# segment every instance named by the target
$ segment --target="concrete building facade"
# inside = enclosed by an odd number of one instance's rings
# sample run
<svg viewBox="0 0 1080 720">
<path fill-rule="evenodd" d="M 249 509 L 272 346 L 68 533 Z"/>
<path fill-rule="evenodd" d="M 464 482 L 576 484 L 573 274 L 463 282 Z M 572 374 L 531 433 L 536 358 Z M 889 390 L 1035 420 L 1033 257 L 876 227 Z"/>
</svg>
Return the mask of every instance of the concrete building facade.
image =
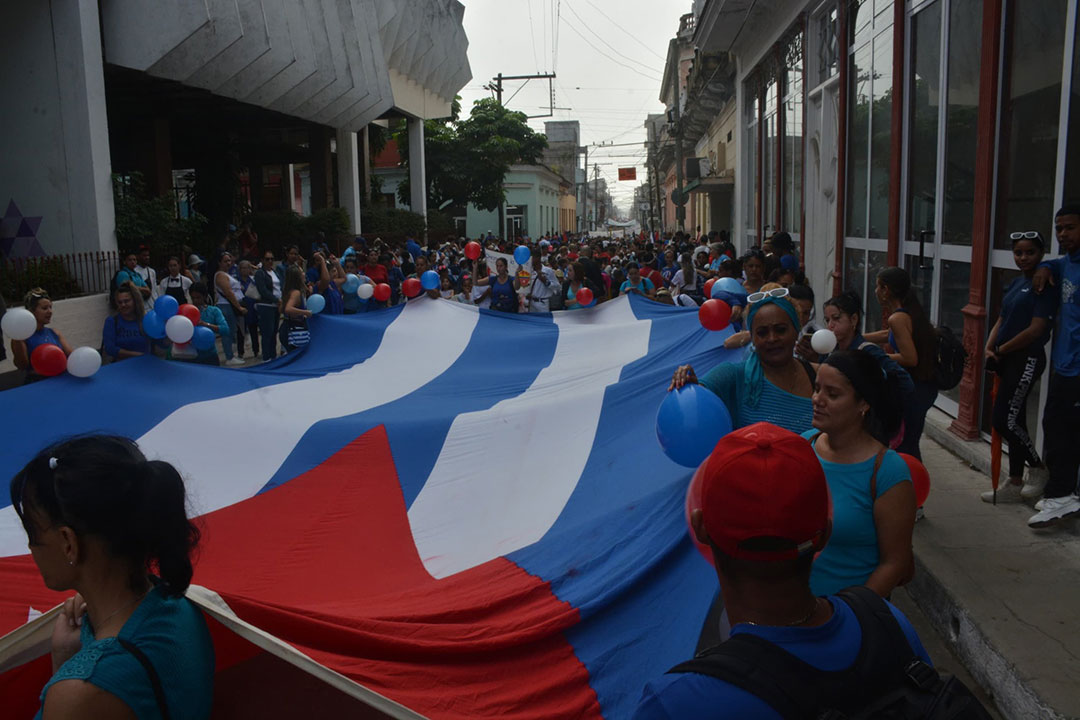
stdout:
<svg viewBox="0 0 1080 720">
<path fill-rule="evenodd" d="M 45 0 L 0 5 L 0 88 L 10 107 L 0 122 L 0 202 L 7 208 L 0 252 L 14 257 L 116 248 L 112 172 L 140 171 L 155 193 L 173 192 L 173 170 L 193 169 L 197 183 L 208 176 L 247 173 L 253 206 L 261 199 L 267 167 L 279 175 L 283 207 L 295 206 L 294 160 L 310 163 L 310 208 L 336 204 L 348 210 L 355 230 L 361 229 L 360 196 L 367 192 L 364 129 L 379 118 L 406 117 L 413 140 L 422 147 L 423 119 L 448 115 L 454 95 L 471 77 L 462 20 L 465 7 L 456 0 L 240 0 L 188 3 L 151 3 L 133 0 Z M 413 208 L 424 212 L 423 192 L 413 198 Z M 413 163 L 413 173 L 422 177 L 424 163 Z"/>
</svg>

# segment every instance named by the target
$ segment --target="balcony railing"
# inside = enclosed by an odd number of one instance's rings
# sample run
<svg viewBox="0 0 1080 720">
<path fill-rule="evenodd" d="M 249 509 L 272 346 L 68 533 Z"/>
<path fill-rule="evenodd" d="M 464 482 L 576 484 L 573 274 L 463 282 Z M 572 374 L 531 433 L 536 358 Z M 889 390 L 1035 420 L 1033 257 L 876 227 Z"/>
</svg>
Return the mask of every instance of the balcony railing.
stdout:
<svg viewBox="0 0 1080 720">
<path fill-rule="evenodd" d="M 116 251 L 96 251 L 27 258 L 10 258 L 0 260 L 0 292 L 9 304 L 19 304 L 30 289 L 40 287 L 46 290 L 53 299 L 108 292 L 111 280 L 120 267 L 120 259 Z"/>
</svg>

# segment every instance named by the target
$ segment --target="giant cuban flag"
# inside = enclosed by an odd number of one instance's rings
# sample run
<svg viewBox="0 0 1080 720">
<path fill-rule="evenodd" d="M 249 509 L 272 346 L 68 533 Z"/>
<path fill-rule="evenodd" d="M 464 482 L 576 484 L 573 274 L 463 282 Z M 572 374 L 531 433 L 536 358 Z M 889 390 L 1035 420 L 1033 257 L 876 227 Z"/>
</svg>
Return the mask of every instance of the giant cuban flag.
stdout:
<svg viewBox="0 0 1080 720">
<path fill-rule="evenodd" d="M 507 315 L 425 297 L 378 313 L 312 319 L 312 341 L 306 350 L 255 368 L 237 371 L 141 358 L 105 367 L 89 381 L 66 376 L 0 394 L 0 479 L 0 634 L 18 627 L 65 597 L 43 588 L 5 484 L 41 447 L 70 435 L 95 431 L 134 437 L 149 457 L 170 461 L 186 476 L 193 514 L 200 515 L 204 535 L 193 582 L 213 591 L 235 616 L 344 678 L 425 716 L 437 718 L 627 718 L 647 681 L 691 655 L 716 590 L 716 577 L 688 540 L 682 509 L 690 472 L 664 457 L 655 438 L 655 415 L 675 366 L 690 362 L 701 372 L 726 359 L 722 334 L 703 330 L 694 311 L 625 296 L 592 309 L 543 315 Z M 48 669 L 20 674 L 0 657 L 0 695 L 17 684 L 35 700 Z M 226 654 L 219 646 L 219 681 Z"/>
</svg>

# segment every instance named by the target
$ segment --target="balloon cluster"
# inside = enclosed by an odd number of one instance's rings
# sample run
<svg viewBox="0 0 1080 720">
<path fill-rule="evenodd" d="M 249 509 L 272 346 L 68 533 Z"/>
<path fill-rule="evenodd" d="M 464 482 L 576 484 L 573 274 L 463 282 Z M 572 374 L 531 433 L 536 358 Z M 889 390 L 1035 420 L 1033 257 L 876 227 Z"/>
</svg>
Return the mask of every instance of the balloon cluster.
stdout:
<svg viewBox="0 0 1080 720">
<path fill-rule="evenodd" d="M 37 346 L 30 354 L 30 363 L 35 373 L 48 377 L 56 376 L 66 371 L 75 377 L 86 378 L 95 374 L 102 364 L 101 356 L 97 349 L 85 346 L 76 348 L 69 357 L 65 355 L 63 349 L 51 343 Z M 37 321 L 33 313 L 24 308 L 15 308 L 6 312 L 0 322 L 0 330 L 12 340 L 27 341 L 37 330 Z"/>
</svg>

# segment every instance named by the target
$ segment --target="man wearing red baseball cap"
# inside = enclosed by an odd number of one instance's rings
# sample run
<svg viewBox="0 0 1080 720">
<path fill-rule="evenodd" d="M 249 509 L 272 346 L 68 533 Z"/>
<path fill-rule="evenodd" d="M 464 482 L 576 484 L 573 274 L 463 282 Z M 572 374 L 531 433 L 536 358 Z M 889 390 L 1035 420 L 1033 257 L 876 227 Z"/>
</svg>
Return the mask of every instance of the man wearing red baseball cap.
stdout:
<svg viewBox="0 0 1080 720">
<path fill-rule="evenodd" d="M 677 667 L 646 686 L 634 720 L 661 718 L 790 718 L 794 708 L 775 701 L 776 694 L 791 696 L 793 686 L 816 692 L 814 669 L 830 671 L 856 670 L 864 633 L 867 613 L 860 609 L 865 602 L 872 620 L 888 627 L 888 615 L 894 618 L 891 647 L 899 646 L 895 663 L 899 670 L 916 658 L 929 666 L 930 660 L 911 624 L 897 609 L 868 590 L 851 599 L 848 595 L 817 597 L 810 590 L 809 577 L 815 554 L 825 546 L 831 530 L 831 501 L 824 472 L 810 444 L 799 435 L 767 423 L 757 423 L 728 434 L 717 445 L 703 467 L 700 508 L 691 508 L 690 523 L 698 539 L 711 547 L 725 608 L 732 627 L 730 640 Z M 762 643 L 774 656 L 776 647 L 794 670 L 810 665 L 809 674 L 771 672 L 783 663 L 758 662 Z M 839 686 L 867 694 L 867 683 L 841 682 Z M 886 665 L 894 659 L 886 653 Z M 893 676 L 890 665 L 884 675 Z"/>
</svg>

